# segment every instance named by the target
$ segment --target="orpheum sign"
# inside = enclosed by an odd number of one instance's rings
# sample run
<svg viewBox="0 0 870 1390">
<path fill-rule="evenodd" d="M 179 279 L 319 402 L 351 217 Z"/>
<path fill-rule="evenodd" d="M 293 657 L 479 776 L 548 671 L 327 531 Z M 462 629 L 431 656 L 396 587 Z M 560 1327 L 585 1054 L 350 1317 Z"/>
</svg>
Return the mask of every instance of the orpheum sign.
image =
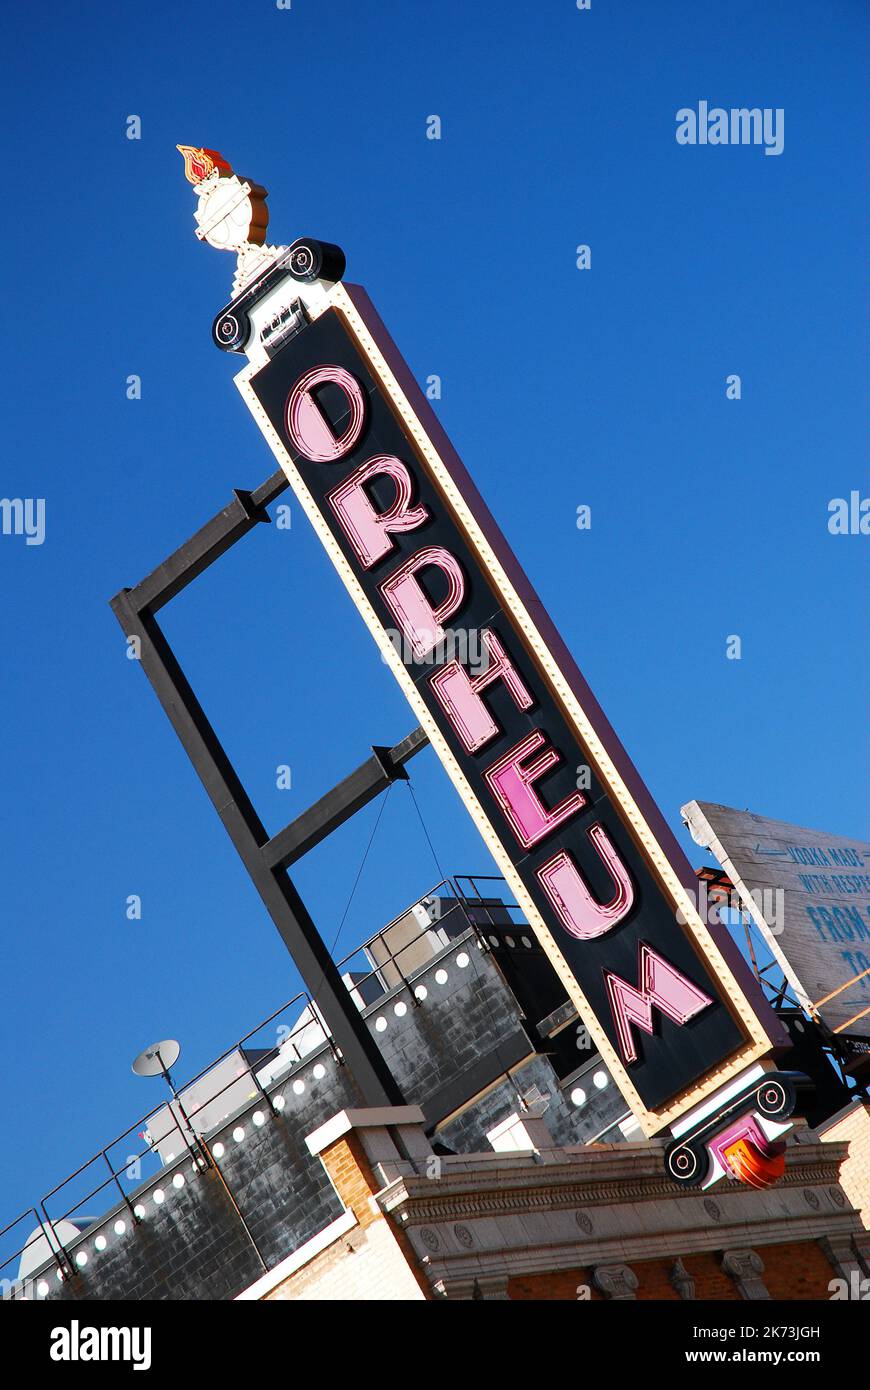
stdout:
<svg viewBox="0 0 870 1390">
<path fill-rule="evenodd" d="M 255 360 L 236 377 L 240 389 L 335 565 L 633 1110 L 648 1134 L 662 1128 L 772 1049 L 767 1016 L 723 930 L 717 939 L 694 910 L 692 872 L 367 298 L 360 288 L 335 283 L 326 291 L 316 317 L 265 362 Z M 466 639 L 461 659 L 448 634 L 462 631 Z"/>
</svg>

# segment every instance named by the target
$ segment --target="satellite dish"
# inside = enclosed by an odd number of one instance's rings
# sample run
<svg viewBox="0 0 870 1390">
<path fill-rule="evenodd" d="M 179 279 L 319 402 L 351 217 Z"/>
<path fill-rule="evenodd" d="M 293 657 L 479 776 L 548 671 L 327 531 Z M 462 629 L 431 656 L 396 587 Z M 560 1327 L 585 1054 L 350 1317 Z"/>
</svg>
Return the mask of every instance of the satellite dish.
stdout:
<svg viewBox="0 0 870 1390">
<path fill-rule="evenodd" d="M 154 1043 L 142 1051 L 135 1059 L 132 1064 L 132 1071 L 139 1076 L 149 1076 L 166 1075 L 170 1067 L 174 1065 L 180 1054 L 180 1044 L 176 1040 L 168 1039 Z"/>
</svg>

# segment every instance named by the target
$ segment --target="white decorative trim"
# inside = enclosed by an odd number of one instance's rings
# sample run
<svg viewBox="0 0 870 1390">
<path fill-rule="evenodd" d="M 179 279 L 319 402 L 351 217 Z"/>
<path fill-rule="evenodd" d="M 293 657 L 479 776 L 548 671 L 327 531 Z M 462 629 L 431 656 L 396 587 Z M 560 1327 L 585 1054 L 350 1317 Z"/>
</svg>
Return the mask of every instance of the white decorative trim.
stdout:
<svg viewBox="0 0 870 1390">
<path fill-rule="evenodd" d="M 354 1129 L 377 1127 L 420 1125 L 426 1120 L 420 1106 L 401 1106 L 343 1110 L 335 1115 L 306 1138 L 306 1144 L 312 1156 L 320 1154 L 324 1148 Z"/>
<path fill-rule="evenodd" d="M 233 1301 L 259 1301 L 285 1279 L 291 1275 L 358 1224 L 355 1215 L 351 1210 L 347 1210 L 343 1215 L 319 1232 L 236 1297 Z"/>
</svg>

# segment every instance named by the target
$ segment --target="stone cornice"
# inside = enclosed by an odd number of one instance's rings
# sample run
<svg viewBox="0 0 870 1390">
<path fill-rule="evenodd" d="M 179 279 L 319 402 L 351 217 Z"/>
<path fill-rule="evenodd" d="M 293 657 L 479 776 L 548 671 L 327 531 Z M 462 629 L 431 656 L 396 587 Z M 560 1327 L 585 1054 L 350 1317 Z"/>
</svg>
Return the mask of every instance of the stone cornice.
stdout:
<svg viewBox="0 0 870 1390">
<path fill-rule="evenodd" d="M 630 1154 L 622 1164 L 607 1162 L 608 1173 L 595 1176 L 595 1164 L 554 1162 L 497 1168 L 495 1172 L 484 1167 L 453 1172 L 447 1166 L 439 1179 L 405 1176 L 383 1190 L 378 1199 L 382 1209 L 394 1214 L 401 1208 L 403 1227 L 473 1217 L 633 1203 L 645 1201 L 670 1202 L 696 1201 L 702 1194 L 700 1189 L 680 1188 L 665 1177 L 657 1148 L 639 1163 L 640 1154 Z M 788 1188 L 838 1185 L 840 1163 L 846 1152 L 846 1144 L 798 1144 L 789 1149 L 787 1170 L 777 1187 Z M 712 1194 L 751 1200 L 755 1190 L 732 1182 L 717 1186 Z M 590 1153 L 590 1158 L 605 1157 Z"/>
</svg>

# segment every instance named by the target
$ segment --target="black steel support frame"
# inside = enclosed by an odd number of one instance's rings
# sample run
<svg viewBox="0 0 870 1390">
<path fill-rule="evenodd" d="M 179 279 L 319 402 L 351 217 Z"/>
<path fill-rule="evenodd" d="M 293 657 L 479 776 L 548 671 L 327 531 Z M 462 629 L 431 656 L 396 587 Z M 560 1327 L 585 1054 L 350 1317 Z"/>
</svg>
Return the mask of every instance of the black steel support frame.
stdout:
<svg viewBox="0 0 870 1390">
<path fill-rule="evenodd" d="M 235 490 L 233 500 L 136 587 L 120 591 L 110 604 L 127 638 L 136 638 L 142 666 L 301 975 L 311 998 L 315 1001 L 366 1106 L 401 1105 L 404 1099 L 383 1057 L 286 870 L 293 863 L 397 780 L 408 778 L 403 765 L 429 742 L 423 730 L 418 727 L 392 748 L 373 747 L 371 757 L 282 831 L 270 838 L 154 615 L 256 525 L 271 521 L 266 509 L 290 484 L 280 469 L 252 492 Z"/>
</svg>

